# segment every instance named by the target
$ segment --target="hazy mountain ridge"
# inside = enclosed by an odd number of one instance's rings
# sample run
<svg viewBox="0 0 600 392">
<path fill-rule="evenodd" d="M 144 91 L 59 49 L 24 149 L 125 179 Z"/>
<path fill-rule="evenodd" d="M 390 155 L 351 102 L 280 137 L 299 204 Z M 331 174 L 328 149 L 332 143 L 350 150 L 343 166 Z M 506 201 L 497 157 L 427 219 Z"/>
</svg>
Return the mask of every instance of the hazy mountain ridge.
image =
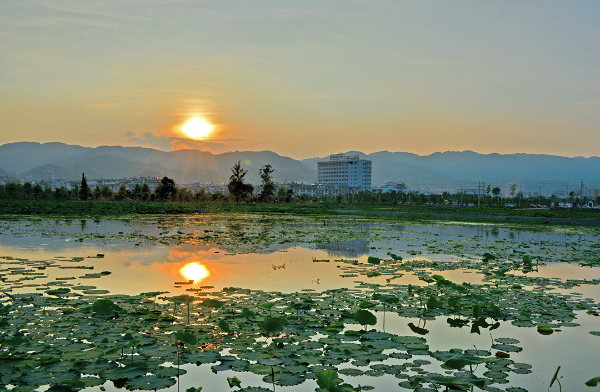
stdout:
<svg viewBox="0 0 600 392">
<path fill-rule="evenodd" d="M 180 183 L 199 181 L 205 183 L 223 183 L 228 181 L 233 164 L 240 160 L 248 171 L 247 180 L 255 184 L 260 182 L 258 169 L 268 163 L 275 168 L 274 179 L 279 182 L 295 181 L 312 183 L 316 181 L 317 162 L 329 160 L 329 156 L 298 160 L 283 156 L 271 151 L 238 151 L 219 154 L 196 150 L 181 150 L 169 152 L 141 147 L 103 146 L 94 148 L 56 143 L 21 142 L 0 145 L 0 175 L 13 174 L 20 178 L 43 179 L 43 170 L 50 168 L 54 173 L 54 177 L 69 180 L 78 180 L 84 172 L 88 179 L 105 178 L 124 178 L 136 176 L 170 176 Z M 546 182 L 553 182 L 544 190 L 552 191 L 563 183 L 570 185 L 582 179 L 588 186 L 600 188 L 600 158 L 567 157 L 538 154 L 481 154 L 471 151 L 455 151 L 439 152 L 423 156 L 411 153 L 382 151 L 369 154 L 350 150 L 344 155 L 356 155 L 373 161 L 372 185 L 377 186 L 388 181 L 405 181 L 410 189 L 476 187 L 479 180 L 491 185 L 504 187 L 511 183 L 525 184 L 531 187 Z"/>
<path fill-rule="evenodd" d="M 181 150 L 169 152 L 140 147 L 102 146 L 95 148 L 68 145 L 61 143 L 43 143 L 24 142 L 7 144 L 0 146 L 0 167 L 6 168 L 8 172 L 20 178 L 29 178 L 33 179 L 44 178 L 43 171 L 49 168 L 54 172 L 54 179 L 78 180 L 84 172 L 88 179 L 111 178 L 124 178 L 136 176 L 168 176 L 175 179 L 178 183 L 187 183 L 196 181 L 221 183 L 229 181 L 232 166 L 238 161 L 242 161 L 243 166 L 248 170 L 247 180 L 253 183 L 260 183 L 258 168 L 270 163 L 275 169 L 274 177 L 277 182 L 291 181 L 314 182 L 312 171 L 301 162 L 288 157 L 284 157 L 270 151 L 255 152 L 251 151 L 217 154 L 196 150 Z"/>
</svg>

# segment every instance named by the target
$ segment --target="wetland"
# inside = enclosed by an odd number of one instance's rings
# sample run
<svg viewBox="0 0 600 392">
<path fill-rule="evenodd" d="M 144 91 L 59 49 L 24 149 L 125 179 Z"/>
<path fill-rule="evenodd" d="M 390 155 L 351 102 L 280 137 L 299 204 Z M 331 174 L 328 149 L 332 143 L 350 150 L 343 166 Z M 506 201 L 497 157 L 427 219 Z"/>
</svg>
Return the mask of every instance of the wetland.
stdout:
<svg viewBox="0 0 600 392">
<path fill-rule="evenodd" d="M 269 391 L 440 390 L 535 391 L 581 389 L 600 375 L 596 360 L 600 346 L 599 301 L 600 230 L 592 227 L 438 221 L 418 221 L 365 216 L 250 213 L 207 213 L 170 215 L 135 215 L 109 219 L 43 218 L 17 215 L 5 216 L 0 220 L 0 388 L 18 391 L 126 390 L 203 391 Z"/>
</svg>

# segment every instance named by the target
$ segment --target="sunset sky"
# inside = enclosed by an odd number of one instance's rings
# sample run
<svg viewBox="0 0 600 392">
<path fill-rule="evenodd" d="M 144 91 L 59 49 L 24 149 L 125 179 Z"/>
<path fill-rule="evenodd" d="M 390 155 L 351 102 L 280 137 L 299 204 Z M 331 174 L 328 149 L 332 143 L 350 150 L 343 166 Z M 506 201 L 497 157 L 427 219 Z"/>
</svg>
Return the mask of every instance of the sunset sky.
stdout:
<svg viewBox="0 0 600 392">
<path fill-rule="evenodd" d="M 600 155 L 600 4 L 596 1 L 383 1 L 372 0 L 264 1 L 158 1 L 4 0 L 0 2 L 0 144 L 19 141 L 60 142 L 93 147 L 101 145 L 143 146 L 164 149 L 196 148 L 216 153 L 239 150 L 269 150 L 295 158 L 307 158 L 352 150 L 368 153 L 382 150 L 411 152 L 423 155 L 446 150 L 510 153 L 520 152 L 589 157 Z M 194 139 L 184 134 L 182 126 L 196 116 L 213 125 L 208 136 Z"/>
</svg>

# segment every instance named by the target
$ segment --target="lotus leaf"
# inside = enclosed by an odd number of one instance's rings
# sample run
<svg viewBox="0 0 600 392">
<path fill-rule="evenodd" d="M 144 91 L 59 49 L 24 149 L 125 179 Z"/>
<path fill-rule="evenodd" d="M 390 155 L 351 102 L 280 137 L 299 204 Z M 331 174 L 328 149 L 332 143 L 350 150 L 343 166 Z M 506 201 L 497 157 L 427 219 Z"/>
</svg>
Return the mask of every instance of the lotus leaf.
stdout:
<svg viewBox="0 0 600 392">
<path fill-rule="evenodd" d="M 128 380 L 125 385 L 128 389 L 137 390 L 135 389 L 144 390 L 154 390 L 167 388 L 171 386 L 176 384 L 176 379 L 172 378 L 158 377 L 154 375 L 144 375 Z"/>
<path fill-rule="evenodd" d="M 595 377 L 591 379 L 586 382 L 585 383 L 586 386 L 591 387 L 595 387 L 599 385 L 600 383 L 600 375 L 599 377 Z"/>
<path fill-rule="evenodd" d="M 377 322 L 377 318 L 374 314 L 369 311 L 364 309 L 359 309 L 354 315 L 354 320 L 364 326 L 369 325 L 375 325 Z"/>
<path fill-rule="evenodd" d="M 549 335 L 553 334 L 554 331 L 550 326 L 546 325 L 538 325 L 537 328 L 538 333 L 542 334 L 543 335 Z"/>
<path fill-rule="evenodd" d="M 241 381 L 235 376 L 233 377 L 227 377 L 227 381 L 229 385 L 230 388 L 236 387 L 240 387 L 241 385 Z"/>
</svg>

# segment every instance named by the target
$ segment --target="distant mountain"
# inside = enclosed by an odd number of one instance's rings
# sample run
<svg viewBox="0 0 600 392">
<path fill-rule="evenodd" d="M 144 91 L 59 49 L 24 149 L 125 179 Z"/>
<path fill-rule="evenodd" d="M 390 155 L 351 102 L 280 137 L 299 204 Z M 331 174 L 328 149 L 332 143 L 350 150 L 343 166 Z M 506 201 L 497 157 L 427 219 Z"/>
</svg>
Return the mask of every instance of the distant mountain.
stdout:
<svg viewBox="0 0 600 392">
<path fill-rule="evenodd" d="M 35 180 L 42 178 L 49 173 L 53 173 L 55 178 L 70 180 L 80 179 L 83 172 L 88 179 L 111 178 L 124 178 L 136 176 L 168 176 L 180 183 L 188 183 L 196 181 L 222 183 L 227 182 L 231 173 L 231 167 L 239 160 L 248 171 L 247 180 L 255 184 L 261 183 L 258 173 L 260 167 L 270 163 L 275 169 L 274 177 L 276 182 L 315 182 L 317 175 L 317 162 L 329 160 L 329 156 L 298 160 L 282 156 L 270 151 L 240 151 L 217 154 L 196 150 L 181 150 L 169 152 L 139 147 L 103 146 L 92 148 L 60 143 L 46 143 L 23 142 L 0 145 L 0 175 L 16 173 L 19 178 Z M 372 185 L 377 186 L 388 181 L 405 182 L 410 189 L 454 189 L 477 188 L 480 182 L 493 187 L 499 186 L 507 193 L 509 184 L 516 183 L 525 191 L 555 192 L 577 189 L 581 180 L 587 188 L 600 188 L 600 158 L 566 157 L 535 154 L 481 154 L 470 151 L 446 151 L 423 156 L 411 153 L 382 151 L 368 154 L 356 151 L 348 151 L 344 155 L 356 155 L 373 161 L 373 172 Z"/>
<path fill-rule="evenodd" d="M 428 188 L 439 189 L 454 189 L 477 188 L 480 182 L 493 187 L 500 186 L 504 193 L 508 191 L 509 184 L 516 183 L 524 192 L 566 192 L 568 185 L 570 190 L 579 189 L 576 185 L 582 181 L 587 188 L 600 188 L 600 157 L 585 158 L 581 157 L 570 158 L 566 157 L 540 154 L 481 154 L 471 151 L 455 151 L 439 152 L 423 156 L 411 153 L 383 151 L 367 154 L 349 150 L 345 155 L 358 155 L 363 159 L 370 159 L 373 163 L 373 187 L 389 181 L 404 181 L 410 189 L 424 189 Z M 329 160 L 327 157 L 302 160 L 307 166 L 316 168 L 317 161 Z"/>
<path fill-rule="evenodd" d="M 182 150 L 166 152 L 148 148 L 112 146 L 103 146 L 92 148 L 56 143 L 44 143 L 23 142 L 0 145 L 0 166 L 9 172 L 17 173 L 17 177 L 31 180 L 46 178 L 48 172 L 52 172 L 55 179 L 78 180 L 84 172 L 87 179 L 114 178 L 126 178 L 136 176 L 168 176 L 180 183 L 189 183 L 194 181 L 222 183 L 229 181 L 232 166 L 239 160 L 248 172 L 246 177 L 249 182 L 260 183 L 258 169 L 268 163 L 275 168 L 274 179 L 279 182 L 292 181 L 314 182 L 312 171 L 301 162 L 288 157 L 284 157 L 270 151 L 255 152 L 251 151 L 217 154 L 196 150 Z"/>
</svg>

